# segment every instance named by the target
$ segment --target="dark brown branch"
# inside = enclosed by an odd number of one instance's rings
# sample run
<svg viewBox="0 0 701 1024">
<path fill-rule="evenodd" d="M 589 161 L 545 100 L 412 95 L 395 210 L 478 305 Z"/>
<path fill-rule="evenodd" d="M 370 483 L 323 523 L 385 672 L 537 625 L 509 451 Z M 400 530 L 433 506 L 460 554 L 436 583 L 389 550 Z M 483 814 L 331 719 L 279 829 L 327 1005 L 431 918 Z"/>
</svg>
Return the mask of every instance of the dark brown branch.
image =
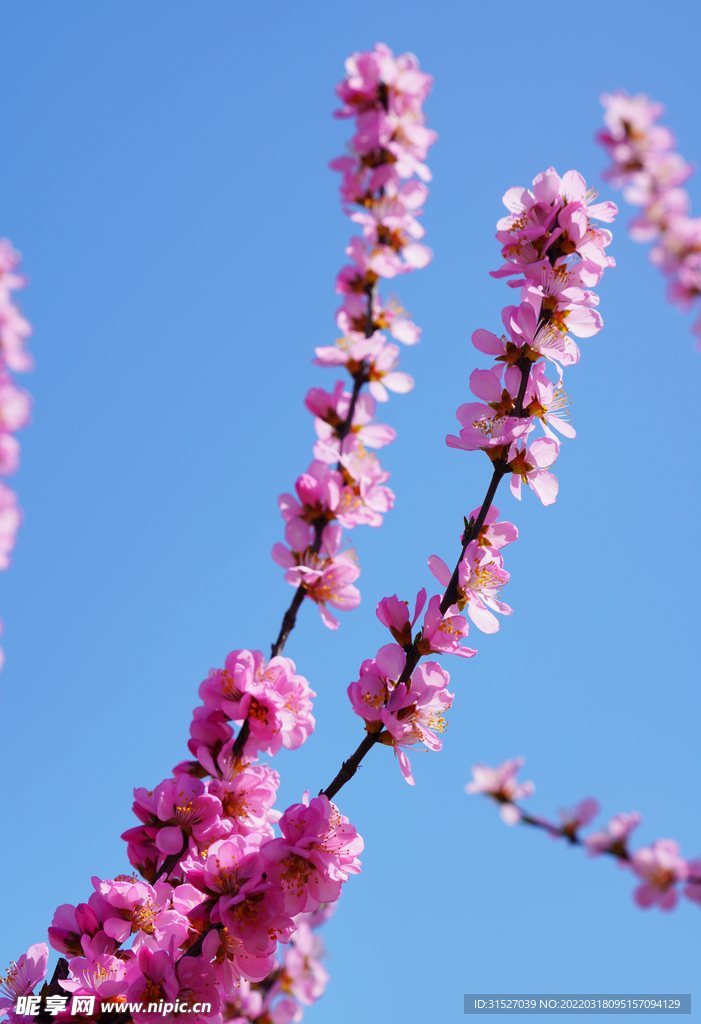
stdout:
<svg viewBox="0 0 701 1024">
<path fill-rule="evenodd" d="M 290 633 L 296 624 L 296 616 L 304 598 L 306 592 L 304 586 L 300 585 L 295 593 L 291 603 L 284 616 L 278 638 L 272 646 L 272 657 L 280 655 L 283 650 Z"/>
<path fill-rule="evenodd" d="M 341 768 L 332 782 L 325 790 L 321 791 L 330 801 L 336 794 L 355 774 L 362 760 L 380 738 L 382 731 L 374 733 L 367 733 L 363 740 L 350 758 L 342 764 Z"/>
</svg>

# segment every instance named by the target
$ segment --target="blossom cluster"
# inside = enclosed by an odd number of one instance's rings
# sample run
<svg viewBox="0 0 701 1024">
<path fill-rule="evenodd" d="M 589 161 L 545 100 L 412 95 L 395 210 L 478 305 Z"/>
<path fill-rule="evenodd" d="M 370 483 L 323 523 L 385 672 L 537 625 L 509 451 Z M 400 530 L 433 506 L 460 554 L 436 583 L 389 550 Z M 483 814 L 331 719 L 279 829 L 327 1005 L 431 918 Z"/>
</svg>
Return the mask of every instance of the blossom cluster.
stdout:
<svg viewBox="0 0 701 1024">
<path fill-rule="evenodd" d="M 453 694 L 448 691 L 450 674 L 433 661 L 418 664 L 420 659 L 431 654 L 454 654 L 463 658 L 472 658 L 477 652 L 461 643 L 469 635 L 469 624 L 461 612 L 466 609 L 475 626 L 488 633 L 498 630 L 499 625 L 490 608 L 510 615 L 511 608 L 494 597 L 508 580 L 499 549 L 517 538 L 517 530 L 512 524 L 498 521 L 498 509 L 490 508 L 477 538 L 468 545 L 459 563 L 458 600 L 446 608 L 441 608 L 443 594 L 434 594 L 427 603 L 427 592 L 423 587 L 416 597 L 413 618 L 406 603 L 395 595 L 381 599 L 376 610 L 377 617 L 389 630 L 394 642 L 381 647 L 374 658 L 363 661 L 358 679 L 350 684 L 347 691 L 354 712 L 364 720 L 366 732 L 378 741 L 393 748 L 403 775 L 409 784 L 415 785 L 406 749 L 423 743 L 425 749 L 437 751 L 443 746 L 439 737 L 448 724 L 444 716 L 452 704 Z M 445 562 L 432 555 L 428 566 L 441 583 L 448 585 L 451 574 Z M 413 629 L 425 607 L 421 626 L 414 634 Z M 472 523 L 478 513 L 477 508 L 470 517 Z"/>
<path fill-rule="evenodd" d="M 483 793 L 499 804 L 502 818 L 509 825 L 521 823 L 541 828 L 555 839 L 563 838 L 571 844 L 582 846 L 591 857 L 606 854 L 616 858 L 620 866 L 629 869 L 640 881 L 633 894 L 634 903 L 644 909 L 656 906 L 665 911 L 672 910 L 678 903 L 680 891 L 688 899 L 701 905 L 701 858 L 690 861 L 681 856 L 679 843 L 671 839 L 658 839 L 649 845 L 630 851 L 628 845 L 629 837 L 643 820 L 638 812 L 621 812 L 612 816 L 606 828 L 581 836 L 580 830 L 590 824 L 599 813 L 600 805 L 594 797 L 585 798 L 574 807 L 559 811 L 560 824 L 525 813 L 516 802 L 532 795 L 536 789 L 532 782 L 519 782 L 518 774 L 524 762 L 524 758 L 513 758 L 494 768 L 484 764 L 477 764 L 472 767 L 473 779 L 465 788 L 468 794 Z"/>
<path fill-rule="evenodd" d="M 612 202 L 593 203 L 595 196 L 577 171 L 569 171 L 562 177 L 551 167 L 534 178 L 532 191 L 517 186 L 509 189 L 502 200 L 510 213 L 496 224 L 505 262 L 491 276 L 511 278 L 509 286 L 520 289 L 520 304 L 505 307 L 501 315 L 507 334 L 500 336 L 481 328 L 472 334 L 473 346 L 495 359 L 492 368 L 473 371 L 469 388 L 479 401 L 460 405 L 456 415 L 462 427 L 459 436 L 447 435 L 446 444 L 469 451 L 482 450 L 488 455 L 498 476 L 509 475 L 512 493 L 520 499 L 522 483 L 530 487 L 545 505 L 555 502 L 559 483 L 549 469 L 559 455 L 560 436 L 575 437 L 575 432 L 569 420 L 568 399 L 562 389 L 563 369 L 578 362 L 580 354 L 574 338 L 591 337 L 604 325 L 597 308 L 600 299 L 594 291 L 605 269 L 616 264 L 605 252 L 612 238 L 609 231 L 600 227 L 599 221 L 612 222 L 618 210 Z M 556 370 L 557 380 L 548 378 L 543 360 L 549 361 Z M 529 440 L 538 422 L 542 426 L 543 436 Z"/>
<path fill-rule="evenodd" d="M 281 494 L 279 504 L 285 524 L 285 542 L 274 545 L 272 558 L 286 570 L 285 580 L 318 605 L 325 625 L 336 630 L 338 621 L 329 608 L 348 610 L 358 606 L 361 594 L 354 584 L 361 572 L 353 550 L 342 548 L 342 533 L 359 525 L 380 526 L 394 502 L 394 494 L 386 484 L 390 476 L 374 452 L 395 440 L 395 429 L 375 420 L 376 404 L 388 401 L 389 392 L 406 393 L 415 386 L 411 376 L 398 370 L 400 348 L 384 332 L 405 345 L 417 344 L 421 332 L 395 299 L 384 300 L 377 290 L 380 278 L 390 279 L 428 265 L 433 252 L 420 241 L 425 232 L 419 221 L 431 176 L 424 159 L 437 134 L 426 127 L 422 107 L 434 80 L 421 69 L 411 53 L 396 57 L 384 44 L 377 44 L 374 50 L 351 55 L 346 62 L 346 76 L 336 89 L 343 104 L 336 116 L 355 119 L 355 131 L 347 154 L 332 161 L 330 167 L 342 173 L 341 196 L 344 211 L 363 233 L 352 237 L 346 252 L 352 261 L 337 274 L 336 290 L 343 298 L 335 317 L 341 335 L 334 345 L 315 348 L 314 364 L 338 370 L 344 368 L 350 378 L 349 390 L 341 379 L 330 392 L 316 386 L 308 392 L 304 405 L 313 416 L 317 438 L 313 451 L 314 461 L 295 483 L 295 494 Z"/>
<path fill-rule="evenodd" d="M 649 255 L 652 261 L 666 277 L 668 300 L 686 312 L 697 304 L 701 294 L 701 218 L 690 218 L 690 197 L 683 185 L 696 168 L 675 151 L 676 141 L 671 129 L 657 123 L 665 108 L 642 94 L 631 96 L 623 90 L 601 96 L 606 127 L 597 133 L 597 139 L 612 159 L 603 175 L 615 187 L 624 189 L 624 197 L 631 205 L 642 207 L 642 212 L 631 221 L 629 228 L 632 239 L 641 242 L 655 242 Z M 698 344 L 701 348 L 701 315 L 693 326 L 694 333 L 700 336 Z"/>
<path fill-rule="evenodd" d="M 282 814 L 274 808 L 280 777 L 269 765 L 257 762 L 258 754 L 298 748 L 313 731 L 312 699 L 315 695 L 289 658 L 275 657 L 266 662 L 259 651 L 235 650 L 228 655 L 223 669 L 213 669 L 199 687 L 202 703 L 193 711 L 189 748 L 194 759 L 181 762 L 170 777 L 151 790 L 136 788 L 133 810 L 141 824 L 124 832 L 130 862 L 139 874 L 92 879 L 93 891 L 85 903 L 60 905 L 49 929 L 50 945 L 68 957 L 66 976 L 58 980 L 59 994 L 143 1006 L 129 1011 L 136 1024 L 150 1019 L 148 1004 L 207 1004 L 208 1008 L 188 1016 L 193 1021 L 301 1020 L 303 1009 L 322 994 L 328 977 L 319 959 L 323 947 L 312 931 L 330 915 L 348 876 L 359 872 L 363 840 L 324 794 L 289 806 Z M 17 999 L 31 996 L 45 973 L 48 948 L 38 943 L 11 968 L 5 981 L 0 1006 L 14 1022 Z M 241 726 L 237 738 L 230 723 Z"/>
<path fill-rule="evenodd" d="M 13 378 L 13 373 L 30 371 L 33 367 L 33 360 L 25 346 L 31 332 L 31 327 L 14 302 L 12 293 L 27 286 L 27 278 L 17 271 L 22 258 L 7 239 L 0 239 L 0 476 L 12 475 L 19 466 L 19 444 L 14 434 L 29 424 L 31 416 L 31 398 L 27 391 L 18 387 Z M 9 553 L 13 550 L 22 518 L 15 491 L 0 481 L 0 570 L 7 569 L 10 563 Z M 0 668 L 4 659 L 0 649 Z"/>
</svg>

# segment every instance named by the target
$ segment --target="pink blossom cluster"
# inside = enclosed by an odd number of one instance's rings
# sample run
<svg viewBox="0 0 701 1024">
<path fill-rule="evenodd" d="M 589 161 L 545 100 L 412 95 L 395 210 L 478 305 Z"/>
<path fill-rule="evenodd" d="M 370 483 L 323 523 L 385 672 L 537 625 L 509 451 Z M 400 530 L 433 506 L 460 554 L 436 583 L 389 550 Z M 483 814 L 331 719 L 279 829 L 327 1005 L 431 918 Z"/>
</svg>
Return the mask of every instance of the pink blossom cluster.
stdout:
<svg viewBox="0 0 701 1024">
<path fill-rule="evenodd" d="M 498 522 L 499 510 L 490 506 L 477 537 L 469 542 L 459 563 L 457 587 L 457 612 L 467 608 L 467 614 L 475 626 L 485 633 L 492 633 L 499 630 L 499 622 L 493 612 L 509 615 L 513 613 L 511 607 L 499 599 L 498 595 L 511 576 L 503 567 L 502 548 L 517 539 L 518 531 L 514 525 L 506 521 Z M 446 587 L 450 584 L 452 574 L 445 561 L 434 555 L 429 558 L 429 567 L 434 576 Z M 470 521 L 475 523 L 480 511 L 479 507 L 470 514 Z"/>
<path fill-rule="evenodd" d="M 425 749 L 438 751 L 443 747 L 439 736 L 447 725 L 444 715 L 452 704 L 454 695 L 447 690 L 450 675 L 432 660 L 421 664 L 406 679 L 407 655 L 399 644 L 389 644 L 382 647 L 374 658 L 365 660 L 361 665 L 359 679 L 349 685 L 347 692 L 355 713 L 364 719 L 367 733 L 377 735 L 378 741 L 393 748 L 404 777 L 409 784 L 415 784 L 405 749 L 422 743 Z M 388 602 L 397 602 L 393 599 L 384 599 L 384 612 Z"/>
<path fill-rule="evenodd" d="M 599 221 L 613 221 L 618 209 L 610 202 L 593 203 L 595 197 L 577 171 L 568 171 L 562 178 L 552 167 L 534 178 L 532 191 L 519 187 L 509 188 L 503 201 L 510 213 L 499 221 L 497 235 L 505 262 L 492 276 L 510 277 L 509 286 L 520 289 L 520 304 L 505 307 L 501 316 L 507 333 L 500 336 L 481 328 L 472 334 L 473 346 L 495 359 L 492 368 L 472 372 L 469 389 L 480 401 L 461 404 L 456 415 L 462 427 L 459 436 L 447 435 L 446 444 L 469 451 L 482 450 L 488 455 L 499 478 L 509 474 L 512 493 L 520 499 L 522 483 L 530 487 L 546 505 L 555 502 L 559 483 L 549 469 L 559 455 L 560 441 L 557 435 L 574 438 L 575 432 L 569 420 L 568 399 L 562 389 L 563 368 L 579 362 L 579 349 L 573 337 L 591 337 L 603 326 L 594 289 L 606 268 L 615 264 L 605 252 L 612 238 L 609 231 L 599 226 Z M 556 370 L 556 381 L 548 378 L 543 360 L 549 361 Z M 538 422 L 544 435 L 529 439 Z"/>
<path fill-rule="evenodd" d="M 655 242 L 649 256 L 666 278 L 668 300 L 686 312 L 697 304 L 701 295 L 701 217 L 690 218 L 690 197 L 683 185 L 696 168 L 676 152 L 676 141 L 671 129 L 657 123 L 666 108 L 643 94 L 632 96 L 622 90 L 601 96 L 606 127 L 597 133 L 597 140 L 611 157 L 611 164 L 603 175 L 615 187 L 624 189 L 624 197 L 631 205 L 642 207 L 642 212 L 632 220 L 629 228 L 632 239 L 641 242 Z M 701 348 L 701 315 L 692 328 L 700 337 L 697 345 Z"/>
<path fill-rule="evenodd" d="M 324 943 L 315 931 L 334 912 L 335 904 L 323 904 L 316 911 L 300 912 L 290 919 L 289 940 L 268 957 L 251 957 L 225 927 L 205 938 L 202 957 L 175 956 L 175 942 L 193 928 L 187 913 L 197 909 L 196 897 L 201 896 L 189 882 L 174 886 L 158 883 L 158 893 L 129 876 L 106 881 L 93 880 L 95 889 L 88 904 L 60 907 L 54 919 L 60 922 L 50 930 L 52 945 L 69 956 L 69 978 L 59 980 L 56 993 L 44 990 L 35 996 L 35 989 L 46 977 L 49 950 L 46 943 L 33 944 L 0 981 L 0 1011 L 11 1024 L 21 1024 L 42 1009 L 58 1021 L 100 1018 L 100 1005 L 107 1002 L 126 1019 L 141 1024 L 157 1019 L 172 1022 L 184 1019 L 177 1009 L 181 1006 L 188 1020 L 199 1022 L 232 1021 L 236 1024 L 296 1024 L 303 1019 L 304 1008 L 323 996 L 329 977 L 322 963 L 325 953 Z M 90 933 L 84 930 L 86 914 L 102 918 L 103 928 Z M 76 1007 L 74 999 L 95 996 L 94 1014 Z M 194 1004 L 209 1004 L 209 1009 L 193 1013 Z M 150 1004 L 161 1004 L 157 1013 L 147 1010 Z M 131 939 L 131 949 L 121 948 Z"/>
<path fill-rule="evenodd" d="M 194 1021 L 251 1020 L 300 1021 L 304 1010 L 323 993 L 328 977 L 319 959 L 323 948 L 311 931 L 329 916 L 349 875 L 359 873 L 363 839 L 325 794 L 293 804 L 282 813 L 274 808 L 280 776 L 267 764 L 257 762 L 258 754 L 298 748 L 313 731 L 312 691 L 291 660 L 278 655 L 267 662 L 259 651 L 235 650 L 228 655 L 223 669 L 212 669 L 198 690 L 203 703 L 194 710 L 188 747 L 194 759 L 179 763 L 171 776 L 151 790 L 136 788 L 133 810 L 141 824 L 124 832 L 129 859 L 139 874 L 92 879 L 93 890 L 86 903 L 60 905 L 48 933 L 51 945 L 68 958 L 64 977 L 58 977 L 59 996 L 94 996 L 101 1002 L 143 1004 L 142 1010 L 128 1009 L 136 1024 L 152 1019 L 147 1010 L 148 1003 L 208 1004 L 209 1008 L 187 1018 Z M 15 1008 L 18 998 L 30 996 L 46 972 L 47 947 L 39 943 L 11 967 L 1 992 L 10 1021 L 21 1020 Z M 179 1019 L 177 1009 L 165 1020 Z M 230 722 L 240 726 L 237 737 Z"/>
<path fill-rule="evenodd" d="M 15 384 L 13 373 L 33 370 L 33 360 L 25 345 L 31 333 L 31 327 L 14 302 L 12 293 L 27 286 L 27 277 L 17 272 L 22 258 L 7 239 L 0 239 L 0 476 L 7 476 L 15 473 L 19 465 L 20 446 L 14 434 L 28 425 L 31 418 L 32 401 L 29 393 Z M 9 553 L 13 550 L 22 518 L 15 491 L 0 481 L 0 570 L 8 569 L 10 562 Z M 0 649 L 0 668 L 5 657 Z"/>
<path fill-rule="evenodd" d="M 564 838 L 572 844 L 582 846 L 591 857 L 606 854 L 616 858 L 620 866 L 631 870 L 640 881 L 633 893 L 633 899 L 643 910 L 657 905 L 661 910 L 670 911 L 677 905 L 680 891 L 688 899 L 701 905 L 701 858 L 690 861 L 681 856 L 679 843 L 670 839 L 657 839 L 650 845 L 629 851 L 628 838 L 643 820 L 638 812 L 620 812 L 611 817 L 606 828 L 581 837 L 580 830 L 590 824 L 600 812 L 599 801 L 589 796 L 572 808 L 559 810 L 560 822 L 556 823 L 525 813 L 516 802 L 533 794 L 535 788 L 532 782 L 518 782 L 518 773 L 524 762 L 524 758 L 513 758 L 493 768 L 485 764 L 477 764 L 472 767 L 473 779 L 465 788 L 468 794 L 483 793 L 499 804 L 502 818 L 509 825 L 521 823 L 543 829 L 554 839 Z"/>
<path fill-rule="evenodd" d="M 348 819 L 323 794 L 310 800 L 308 795 L 282 813 L 273 808 L 280 777 L 269 765 L 256 762 L 259 753 L 274 755 L 280 748 L 297 749 L 313 731 L 312 698 L 315 694 L 289 657 L 275 656 L 267 662 L 260 651 L 234 650 L 226 657 L 224 669 L 213 669 L 199 688 L 203 703 L 193 711 L 188 746 L 194 760 L 181 762 L 154 790 L 134 790 L 134 812 L 140 823 L 124 833 L 130 861 L 139 873 L 110 879 L 92 878 L 93 891 L 85 903 L 59 905 L 49 929 L 49 943 L 67 958 L 64 973 L 53 980 L 52 1003 L 37 1001 L 33 1014 L 57 1005 L 56 1020 L 72 1020 L 76 1014 L 67 1009 L 69 998 L 88 996 L 124 1007 L 136 1024 L 155 1018 L 148 1005 L 165 1001 L 174 1011 L 158 1017 L 176 1021 L 179 1005 L 189 1005 L 188 1021 L 301 1021 L 304 1009 L 322 994 L 328 977 L 320 961 L 322 946 L 312 930 L 329 917 L 346 881 L 359 870 L 363 843 Z M 18 998 L 28 998 L 45 975 L 48 948 L 40 942 L 12 965 L 0 989 L 0 1007 L 15 1024 L 24 1019 L 16 1010 Z M 194 1004 L 208 1005 L 199 1014 L 191 1011 Z M 232 723 L 241 727 L 234 738 Z"/>
<path fill-rule="evenodd" d="M 347 154 L 332 161 L 330 166 L 342 173 L 341 196 L 344 211 L 363 233 L 352 238 L 346 252 L 352 261 L 337 274 L 336 290 L 343 298 L 335 317 L 341 336 L 334 345 L 315 348 L 315 365 L 345 370 L 351 379 L 347 390 L 341 379 L 330 392 L 316 386 L 308 392 L 304 405 L 313 416 L 317 439 L 313 449 L 314 461 L 295 483 L 295 494 L 281 494 L 279 504 L 285 524 L 285 542 L 274 545 L 272 558 L 286 570 L 285 580 L 318 605 L 325 625 L 336 630 L 339 622 L 329 608 L 349 610 L 358 606 L 361 594 L 354 584 L 361 572 L 353 551 L 342 547 L 342 533 L 359 525 L 380 526 L 394 502 L 394 494 L 386 484 L 390 476 L 374 452 L 394 441 L 395 429 L 376 420 L 377 403 L 387 402 L 390 392 L 405 393 L 414 388 L 412 377 L 398 370 L 400 349 L 384 332 L 408 346 L 419 342 L 420 331 L 395 299 L 384 300 L 378 292 L 378 282 L 427 266 L 433 252 L 420 241 L 425 233 L 419 221 L 431 176 L 424 159 L 437 134 L 426 127 L 422 106 L 431 89 L 433 78 L 422 71 L 411 53 L 395 57 L 385 45 L 377 44 L 374 50 L 353 54 L 346 62 L 347 74 L 336 90 L 344 105 L 336 116 L 355 119 L 355 131 Z"/>
</svg>

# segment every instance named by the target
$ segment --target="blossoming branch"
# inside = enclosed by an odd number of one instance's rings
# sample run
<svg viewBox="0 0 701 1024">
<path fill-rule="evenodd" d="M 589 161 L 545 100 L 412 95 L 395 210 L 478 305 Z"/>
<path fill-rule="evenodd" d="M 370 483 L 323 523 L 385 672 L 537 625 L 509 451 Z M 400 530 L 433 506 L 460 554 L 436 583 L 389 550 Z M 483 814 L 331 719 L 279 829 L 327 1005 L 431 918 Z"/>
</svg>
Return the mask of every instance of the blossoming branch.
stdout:
<svg viewBox="0 0 701 1024">
<path fill-rule="evenodd" d="M 353 236 L 346 251 L 352 262 L 340 269 L 335 289 L 343 298 L 335 318 L 342 335 L 334 345 L 315 348 L 316 365 L 345 370 L 350 378 L 350 391 L 339 379 L 332 392 L 316 387 L 309 390 L 304 403 L 315 419 L 314 461 L 295 483 L 296 495 L 281 494 L 279 504 L 285 524 L 285 542 L 274 546 L 273 557 L 286 570 L 285 579 L 298 590 L 286 614 L 273 654 L 280 654 L 305 596 L 316 602 L 326 625 L 335 630 L 339 623 L 327 606 L 348 611 L 360 603 L 360 592 L 354 584 L 360 573 L 354 551 L 341 549 L 342 532 L 362 524 L 379 527 L 396 496 L 386 485 L 389 475 L 373 451 L 394 441 L 395 429 L 374 419 L 377 402 L 386 403 L 390 392 L 407 393 L 415 384 L 409 375 L 397 370 L 400 347 L 387 340 L 384 329 L 405 345 L 417 344 L 421 332 L 396 301 L 385 301 L 378 291 L 378 283 L 429 265 L 433 252 L 420 241 L 425 232 L 419 221 L 431 174 L 424 160 L 437 135 L 425 126 L 422 105 L 431 90 L 433 78 L 420 70 L 417 59 L 409 53 L 396 58 L 386 46 L 378 43 L 373 51 L 353 54 L 346 62 L 347 76 L 336 89 L 343 104 L 336 117 L 355 118 L 356 126 L 348 154 L 331 161 L 331 167 L 343 174 L 340 190 L 344 211 L 362 230 L 362 236 Z"/>
<path fill-rule="evenodd" d="M 565 839 L 569 844 L 583 847 L 591 857 L 607 854 L 615 858 L 621 866 L 629 869 L 641 880 L 632 896 L 638 906 L 644 909 L 656 906 L 665 911 L 673 910 L 678 903 L 680 890 L 687 899 L 701 904 L 701 858 L 691 861 L 681 857 L 679 843 L 670 839 L 657 839 L 650 845 L 631 852 L 628 847 L 629 837 L 643 820 L 638 812 L 621 812 L 614 815 L 605 829 L 581 837 L 580 831 L 599 814 L 600 806 L 596 799 L 589 797 L 581 801 L 573 808 L 560 811 L 560 824 L 526 813 L 516 802 L 532 795 L 536 789 L 532 782 L 518 782 L 517 775 L 524 762 L 523 758 L 515 758 L 504 762 L 495 768 L 482 764 L 473 765 L 473 780 L 465 788 L 469 794 L 483 793 L 500 805 L 501 818 L 509 825 L 520 823 L 542 829 L 554 839 Z"/>
<path fill-rule="evenodd" d="M 695 170 L 676 150 L 676 141 L 671 129 L 656 122 L 664 113 L 665 107 L 642 94 L 632 96 L 620 90 L 601 97 L 606 128 L 597 133 L 597 139 L 610 156 L 611 164 L 603 175 L 615 187 L 624 189 L 624 198 L 633 205 L 642 207 L 642 212 L 630 222 L 629 231 L 634 241 L 655 243 L 650 252 L 650 259 L 666 277 L 668 300 L 686 312 L 697 305 L 701 296 L 701 218 L 690 218 L 690 196 L 682 186 Z M 700 337 L 696 347 L 701 347 L 701 315 L 691 329 Z"/>
<path fill-rule="evenodd" d="M 576 434 L 569 421 L 568 400 L 561 387 L 564 368 L 579 362 L 579 349 L 570 332 L 581 339 L 595 335 L 603 325 L 594 288 L 613 261 L 605 252 L 612 235 L 597 222 L 612 222 L 618 210 L 612 202 L 597 203 L 579 172 L 569 171 L 562 178 L 551 168 L 535 177 L 532 191 L 515 186 L 503 198 L 509 214 L 497 223 L 504 263 L 492 276 L 512 278 L 509 286 L 520 289 L 520 304 L 506 306 L 501 315 L 508 335 L 498 336 L 481 328 L 472 335 L 473 346 L 495 359 L 491 369 L 475 369 L 470 378 L 471 392 L 482 401 L 459 406 L 460 434 L 446 437 L 449 447 L 486 453 L 493 472 L 483 504 L 466 517 L 460 555 L 452 572 L 440 556 L 429 557 L 429 569 L 446 590 L 431 597 L 420 630 L 412 632 L 428 598 L 425 589 L 419 592 L 411 620 L 408 604 L 394 596 L 381 600 L 376 613 L 395 641 L 382 647 L 374 658 L 362 662 L 359 679 L 347 689 L 354 712 L 364 720 L 366 736 L 323 793 L 330 799 L 352 778 L 362 760 L 377 742 L 393 748 L 406 781 L 414 783 L 406 748 L 419 744 L 440 751 L 446 713 L 454 697 L 448 690 L 450 675 L 435 662 L 419 663 L 428 653 L 451 653 L 470 658 L 477 652 L 460 644 L 470 630 L 462 611 L 485 633 L 500 628 L 494 612 L 511 615 L 512 609 L 497 596 L 509 577 L 500 551 L 518 536 L 515 525 L 498 521 L 499 512 L 492 504 L 501 481 L 508 476 L 513 495 L 520 500 L 524 483 L 548 506 L 556 500 L 559 482 L 550 471 L 561 445 L 554 431 L 571 438 Z M 555 369 L 555 381 L 546 375 L 545 361 Z M 529 439 L 539 423 L 544 436 Z"/>
</svg>

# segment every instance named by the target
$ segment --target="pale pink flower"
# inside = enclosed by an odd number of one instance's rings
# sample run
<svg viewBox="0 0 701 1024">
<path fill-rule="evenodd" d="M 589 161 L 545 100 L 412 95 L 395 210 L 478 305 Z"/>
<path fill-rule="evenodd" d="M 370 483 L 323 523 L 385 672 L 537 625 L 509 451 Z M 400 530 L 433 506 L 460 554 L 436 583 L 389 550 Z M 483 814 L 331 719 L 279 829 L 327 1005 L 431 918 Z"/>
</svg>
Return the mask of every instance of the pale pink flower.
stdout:
<svg viewBox="0 0 701 1024">
<path fill-rule="evenodd" d="M 631 869 L 644 881 L 634 892 L 633 897 L 638 906 L 647 909 L 657 904 L 661 910 L 668 911 L 673 910 L 678 901 L 677 882 L 686 880 L 689 873 L 688 861 L 681 857 L 679 844 L 675 840 L 665 839 L 658 839 L 651 846 L 640 848 L 633 853 L 630 859 Z"/>
<path fill-rule="evenodd" d="M 495 768 L 482 763 L 472 766 L 473 781 L 466 785 L 465 790 L 468 794 L 481 793 L 488 795 L 501 804 L 500 813 L 506 824 L 515 825 L 522 817 L 519 808 L 515 806 L 514 801 L 526 798 L 532 795 L 535 790 L 534 784 L 530 782 L 519 783 L 517 779 L 518 773 L 525 760 L 523 756 L 503 762 Z"/>
<path fill-rule="evenodd" d="M 511 607 L 498 599 L 500 591 L 510 578 L 509 573 L 503 569 L 503 559 L 499 552 L 479 546 L 478 540 L 474 540 L 468 545 L 459 566 L 458 589 L 458 608 L 461 612 L 466 605 L 468 615 L 475 625 L 486 634 L 498 631 L 499 623 L 492 611 L 508 615 L 512 614 Z M 428 561 L 429 568 L 433 574 L 446 588 L 449 584 L 452 574 L 445 562 L 434 554 Z"/>
<path fill-rule="evenodd" d="M 308 924 L 301 922 L 292 937 L 291 945 L 287 947 L 283 957 L 283 965 L 282 988 L 305 1006 L 313 1005 L 324 993 L 329 977 L 320 960 L 324 953 L 324 944 L 320 937 L 314 934 Z"/>
<path fill-rule="evenodd" d="M 637 812 L 620 812 L 610 819 L 606 830 L 590 834 L 582 840 L 590 856 L 596 856 L 602 853 L 610 853 L 628 860 L 627 841 L 629 836 L 642 821 L 642 816 Z"/>
<path fill-rule="evenodd" d="M 8 568 L 10 562 L 9 553 L 14 549 L 17 533 L 22 523 L 22 512 L 18 505 L 16 493 L 8 486 L 0 481 L 0 570 Z"/>
<path fill-rule="evenodd" d="M 29 947 L 26 953 L 20 956 L 17 962 L 11 963 L 5 976 L 0 976 L 0 1014 L 12 1012 L 18 997 L 32 994 L 37 984 L 45 979 L 49 952 L 47 943 L 38 943 Z M 0 247 L 0 255 L 3 253 Z"/>
<path fill-rule="evenodd" d="M 529 447 L 518 448 L 517 443 L 511 446 L 508 456 L 508 463 L 512 474 L 510 484 L 513 495 L 521 500 L 521 485 L 522 481 L 530 487 L 546 506 L 555 502 L 559 487 L 558 480 L 548 469 L 555 461 L 559 452 L 559 442 L 553 437 L 541 437 L 532 442 Z"/>
<path fill-rule="evenodd" d="M 599 814 L 600 808 L 599 802 L 594 798 L 589 797 L 582 800 L 575 807 L 568 809 L 560 809 L 559 814 L 561 821 L 560 829 L 568 837 L 573 839 L 576 835 L 579 829 L 587 825 Z"/>
<path fill-rule="evenodd" d="M 126 977 L 128 965 L 122 958 L 108 954 L 99 954 L 93 957 L 75 957 L 69 961 L 70 976 L 67 980 L 59 980 L 60 987 L 74 995 L 95 995 L 98 1000 L 115 1000 L 126 995 L 128 983 Z"/>
</svg>

